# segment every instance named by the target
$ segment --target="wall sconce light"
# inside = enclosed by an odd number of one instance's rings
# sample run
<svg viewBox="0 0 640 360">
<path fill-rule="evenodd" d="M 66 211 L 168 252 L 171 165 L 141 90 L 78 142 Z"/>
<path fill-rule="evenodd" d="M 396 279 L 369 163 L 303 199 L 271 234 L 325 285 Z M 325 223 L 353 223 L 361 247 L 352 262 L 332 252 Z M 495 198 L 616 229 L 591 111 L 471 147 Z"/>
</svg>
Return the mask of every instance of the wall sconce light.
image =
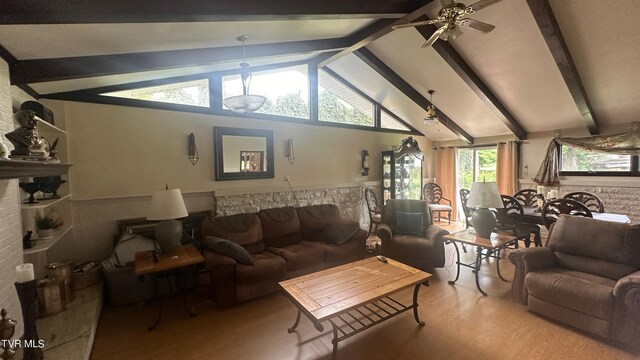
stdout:
<svg viewBox="0 0 640 360">
<path fill-rule="evenodd" d="M 369 155 L 369 154 L 368 150 L 362 150 L 361 153 L 361 165 L 362 171 L 361 175 L 364 176 L 368 176 L 369 172 L 369 167 L 367 158 Z"/>
<path fill-rule="evenodd" d="M 193 133 L 188 134 L 188 157 L 190 162 L 195 166 L 198 160 L 199 160 L 199 156 L 195 142 L 195 137 Z"/>
<path fill-rule="evenodd" d="M 288 139 L 287 141 L 285 155 L 292 166 L 293 164 L 294 166 L 295 159 L 293 141 L 293 139 Z"/>
</svg>

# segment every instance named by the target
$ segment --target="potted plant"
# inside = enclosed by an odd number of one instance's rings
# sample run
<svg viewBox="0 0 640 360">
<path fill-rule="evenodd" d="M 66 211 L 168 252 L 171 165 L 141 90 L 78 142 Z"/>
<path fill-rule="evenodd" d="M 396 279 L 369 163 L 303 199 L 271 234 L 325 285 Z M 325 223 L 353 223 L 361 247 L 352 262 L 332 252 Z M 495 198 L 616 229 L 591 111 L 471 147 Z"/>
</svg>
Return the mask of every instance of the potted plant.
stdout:
<svg viewBox="0 0 640 360">
<path fill-rule="evenodd" d="M 47 239 L 53 237 L 53 230 L 58 228 L 63 225 L 63 220 L 55 216 L 51 213 L 43 215 L 37 213 L 35 219 L 36 226 L 38 230 L 38 239 Z"/>
</svg>

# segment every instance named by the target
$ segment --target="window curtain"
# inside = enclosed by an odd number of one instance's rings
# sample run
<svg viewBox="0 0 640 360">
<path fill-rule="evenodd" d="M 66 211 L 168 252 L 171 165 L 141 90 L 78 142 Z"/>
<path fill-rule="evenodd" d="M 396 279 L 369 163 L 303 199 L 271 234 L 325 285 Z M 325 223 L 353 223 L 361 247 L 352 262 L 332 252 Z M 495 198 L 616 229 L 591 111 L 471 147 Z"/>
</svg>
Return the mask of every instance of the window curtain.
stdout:
<svg viewBox="0 0 640 360">
<path fill-rule="evenodd" d="M 457 197 L 456 196 L 457 192 L 456 185 L 456 148 L 443 148 L 441 149 L 436 149 L 435 154 L 436 163 L 435 172 L 435 183 L 441 187 L 443 192 L 443 197 L 451 200 L 452 212 L 452 217 L 455 217 L 457 213 L 456 208 Z"/>
<path fill-rule="evenodd" d="M 549 186 L 554 186 L 559 185 L 559 166 L 558 145 L 567 145 L 577 147 L 589 151 L 619 154 L 624 155 L 640 155 L 640 130 L 636 122 L 629 132 L 619 134 L 611 135 L 594 136 L 581 138 L 568 138 L 556 137 L 551 141 L 547 150 L 547 154 L 537 174 L 533 180 L 540 185 Z"/>
<path fill-rule="evenodd" d="M 497 155 L 496 178 L 497 184 L 500 194 L 513 195 L 517 187 L 516 183 L 517 179 L 517 166 L 516 162 L 517 158 L 517 147 L 515 141 L 509 141 L 505 143 L 497 143 Z"/>
</svg>

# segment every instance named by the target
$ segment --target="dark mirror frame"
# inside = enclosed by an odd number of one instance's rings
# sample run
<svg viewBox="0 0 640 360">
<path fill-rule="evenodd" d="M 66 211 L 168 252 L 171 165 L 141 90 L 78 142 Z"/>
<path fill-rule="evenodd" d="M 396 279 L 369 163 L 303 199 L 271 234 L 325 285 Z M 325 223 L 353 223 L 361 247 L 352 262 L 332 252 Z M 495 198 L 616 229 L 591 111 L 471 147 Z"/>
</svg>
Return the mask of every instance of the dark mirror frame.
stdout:
<svg viewBox="0 0 640 360">
<path fill-rule="evenodd" d="M 235 180 L 260 179 L 274 178 L 274 160 L 273 131 L 269 130 L 249 129 L 241 128 L 219 127 L 214 127 L 215 175 L 215 181 Z M 263 172 L 224 172 L 224 160 L 223 137 L 224 135 L 237 136 L 262 137 L 266 139 L 266 154 L 267 170 Z"/>
</svg>

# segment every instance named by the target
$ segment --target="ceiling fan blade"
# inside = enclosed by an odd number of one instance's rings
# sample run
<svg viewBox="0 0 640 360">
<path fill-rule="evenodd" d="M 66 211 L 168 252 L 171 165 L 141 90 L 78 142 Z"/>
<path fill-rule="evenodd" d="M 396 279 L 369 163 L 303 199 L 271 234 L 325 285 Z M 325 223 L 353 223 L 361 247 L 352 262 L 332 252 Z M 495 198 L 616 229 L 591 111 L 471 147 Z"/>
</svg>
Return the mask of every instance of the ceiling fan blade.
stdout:
<svg viewBox="0 0 640 360">
<path fill-rule="evenodd" d="M 466 12 L 469 13 L 473 13 L 495 4 L 503 0 L 481 0 L 477 2 L 470 5 L 466 8 Z"/>
<path fill-rule="evenodd" d="M 471 29 L 485 33 L 488 33 L 495 29 L 495 26 L 487 23 L 472 19 L 464 19 L 460 24 L 461 27 L 471 28 Z"/>
<path fill-rule="evenodd" d="M 393 30 L 410 27 L 414 27 L 433 24 L 440 22 L 441 22 L 441 20 L 435 19 L 434 20 L 430 20 L 422 21 L 411 23 L 404 24 L 394 25 L 391 27 Z"/>
<path fill-rule="evenodd" d="M 440 34 L 444 32 L 446 30 L 447 26 L 443 26 L 439 28 L 431 35 L 431 36 L 421 47 L 423 48 L 431 46 L 438 38 Z"/>
</svg>

